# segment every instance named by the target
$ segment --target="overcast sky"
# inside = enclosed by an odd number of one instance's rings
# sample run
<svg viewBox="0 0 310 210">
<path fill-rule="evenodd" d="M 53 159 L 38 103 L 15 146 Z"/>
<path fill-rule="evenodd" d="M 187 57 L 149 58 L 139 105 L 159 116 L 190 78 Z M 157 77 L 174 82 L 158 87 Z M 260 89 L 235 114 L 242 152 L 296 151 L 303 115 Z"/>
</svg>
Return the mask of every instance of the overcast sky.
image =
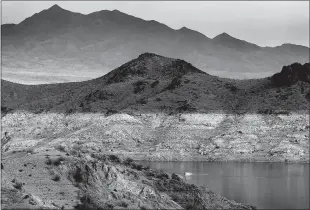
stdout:
<svg viewBox="0 0 310 210">
<path fill-rule="evenodd" d="M 309 46 L 309 1 L 276 1 L 272 2 L 262 1 L 257 2 L 233 1 L 228 2 L 222 1 L 218 2 L 190 1 L 183 1 L 179 2 L 175 1 L 166 2 L 162 1 L 140 1 L 108 2 L 96 1 L 92 2 L 86 1 L 71 2 L 43 1 L 16 1 L 12 2 L 2 2 L 2 24 L 7 23 L 17 23 L 34 14 L 55 4 L 57 4 L 61 7 L 68 10 L 85 14 L 101 10 L 111 10 L 116 9 L 131 15 L 148 20 L 155 20 L 165 24 L 174 29 L 178 29 L 184 26 L 202 33 L 211 38 L 223 32 L 228 33 L 233 36 L 262 46 L 271 46 L 280 45 L 284 43 L 291 43 Z"/>
</svg>

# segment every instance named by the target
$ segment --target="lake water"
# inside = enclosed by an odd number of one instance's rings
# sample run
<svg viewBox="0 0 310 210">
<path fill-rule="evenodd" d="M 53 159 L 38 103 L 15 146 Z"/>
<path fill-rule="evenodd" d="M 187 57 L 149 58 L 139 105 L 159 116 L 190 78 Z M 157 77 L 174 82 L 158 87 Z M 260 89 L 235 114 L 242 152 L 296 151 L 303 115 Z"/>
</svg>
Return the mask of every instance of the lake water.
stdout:
<svg viewBox="0 0 310 210">
<path fill-rule="evenodd" d="M 182 174 L 189 183 L 201 186 L 205 186 L 217 193 L 229 199 L 246 204 L 250 204 L 263 209 L 309 209 L 309 164 L 295 164 L 273 163 L 236 163 L 214 162 L 181 162 L 141 161 L 144 165 L 148 165 L 154 169 L 161 169 L 166 172 Z M 193 174 L 185 176 L 183 172 L 189 172 Z"/>
</svg>

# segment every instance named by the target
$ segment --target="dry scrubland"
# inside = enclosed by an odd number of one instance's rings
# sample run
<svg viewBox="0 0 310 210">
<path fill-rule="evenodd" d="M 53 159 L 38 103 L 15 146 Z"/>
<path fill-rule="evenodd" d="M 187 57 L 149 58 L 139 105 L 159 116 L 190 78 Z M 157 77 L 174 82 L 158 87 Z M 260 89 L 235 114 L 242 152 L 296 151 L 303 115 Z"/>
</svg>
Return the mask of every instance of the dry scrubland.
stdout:
<svg viewBox="0 0 310 210">
<path fill-rule="evenodd" d="M 309 162 L 309 118 L 308 114 L 272 115 L 248 114 L 238 115 L 218 113 L 210 114 L 181 114 L 177 115 L 157 114 L 116 114 L 108 116 L 97 113 L 80 113 L 70 114 L 48 113 L 34 114 L 20 111 L 5 115 L 2 120 L 2 130 L 3 142 L 7 142 L 3 147 L 4 154 L 29 150 L 35 153 L 42 150 L 56 148 L 64 151 L 79 150 L 86 153 L 97 152 L 105 154 L 114 154 L 135 159 L 160 160 L 196 160 L 219 161 L 256 161 L 279 162 Z"/>
</svg>

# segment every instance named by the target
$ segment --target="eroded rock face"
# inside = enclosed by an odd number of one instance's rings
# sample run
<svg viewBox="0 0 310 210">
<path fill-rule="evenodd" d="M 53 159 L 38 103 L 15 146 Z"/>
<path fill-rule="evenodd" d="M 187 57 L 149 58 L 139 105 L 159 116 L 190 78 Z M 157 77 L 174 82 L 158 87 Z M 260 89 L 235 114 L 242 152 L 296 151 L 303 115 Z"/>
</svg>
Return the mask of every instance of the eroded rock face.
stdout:
<svg viewBox="0 0 310 210">
<path fill-rule="evenodd" d="M 131 115 L 127 114 L 117 114 L 106 116 L 97 113 L 89 114 L 76 114 L 66 115 L 46 113 L 48 114 L 27 115 L 23 118 L 17 114 L 10 114 L 3 118 L 2 125 L 3 134 L 6 131 L 11 138 L 5 146 L 5 153 L 26 151 L 27 152 L 36 152 L 47 148 L 54 147 L 67 151 L 78 148 L 82 151 L 98 151 L 107 154 L 115 154 L 121 157 L 130 157 L 134 159 L 153 160 L 171 160 L 242 161 L 280 161 L 309 162 L 309 117 L 305 114 L 292 113 L 288 115 L 282 114 L 276 115 L 248 114 L 244 115 L 210 114 L 184 114 L 180 115 L 150 114 Z M 274 154 L 273 149 L 282 151 Z M 300 152 L 291 153 L 296 150 Z"/>
<path fill-rule="evenodd" d="M 254 209 L 254 206 L 240 204 L 220 196 L 207 189 L 193 185 L 187 183 L 180 175 L 163 173 L 146 168 L 134 162 L 127 162 L 121 161 L 111 162 L 99 155 L 95 158 L 97 162 L 92 164 L 84 160 L 78 160 L 70 164 L 67 172 L 71 181 L 81 189 L 81 204 L 77 207 L 82 208 L 120 208 L 125 207 L 129 209 L 137 209 L 141 208 L 152 209 L 181 209 L 191 207 L 201 209 Z"/>
<path fill-rule="evenodd" d="M 276 86 L 289 86 L 295 84 L 299 81 L 307 82 L 310 83 L 310 63 L 306 63 L 303 65 L 299 63 L 295 63 L 288 66 L 285 66 L 283 67 L 281 72 L 274 75 L 271 78 L 272 83 Z"/>
</svg>

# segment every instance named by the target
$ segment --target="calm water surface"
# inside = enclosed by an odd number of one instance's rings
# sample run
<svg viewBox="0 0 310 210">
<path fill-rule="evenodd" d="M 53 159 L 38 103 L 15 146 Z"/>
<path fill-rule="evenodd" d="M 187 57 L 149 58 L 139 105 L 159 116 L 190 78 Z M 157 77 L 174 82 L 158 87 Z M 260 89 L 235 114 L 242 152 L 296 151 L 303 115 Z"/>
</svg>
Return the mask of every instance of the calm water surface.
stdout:
<svg viewBox="0 0 310 210">
<path fill-rule="evenodd" d="M 309 164 L 295 164 L 273 163 L 234 163 L 212 162 L 176 162 L 142 161 L 140 162 L 154 169 L 161 169 L 166 172 L 182 174 L 189 183 L 201 186 L 205 186 L 217 193 L 235 201 L 253 205 L 258 208 L 269 209 L 309 209 Z M 185 172 L 189 172 L 193 175 L 184 175 Z"/>
</svg>

